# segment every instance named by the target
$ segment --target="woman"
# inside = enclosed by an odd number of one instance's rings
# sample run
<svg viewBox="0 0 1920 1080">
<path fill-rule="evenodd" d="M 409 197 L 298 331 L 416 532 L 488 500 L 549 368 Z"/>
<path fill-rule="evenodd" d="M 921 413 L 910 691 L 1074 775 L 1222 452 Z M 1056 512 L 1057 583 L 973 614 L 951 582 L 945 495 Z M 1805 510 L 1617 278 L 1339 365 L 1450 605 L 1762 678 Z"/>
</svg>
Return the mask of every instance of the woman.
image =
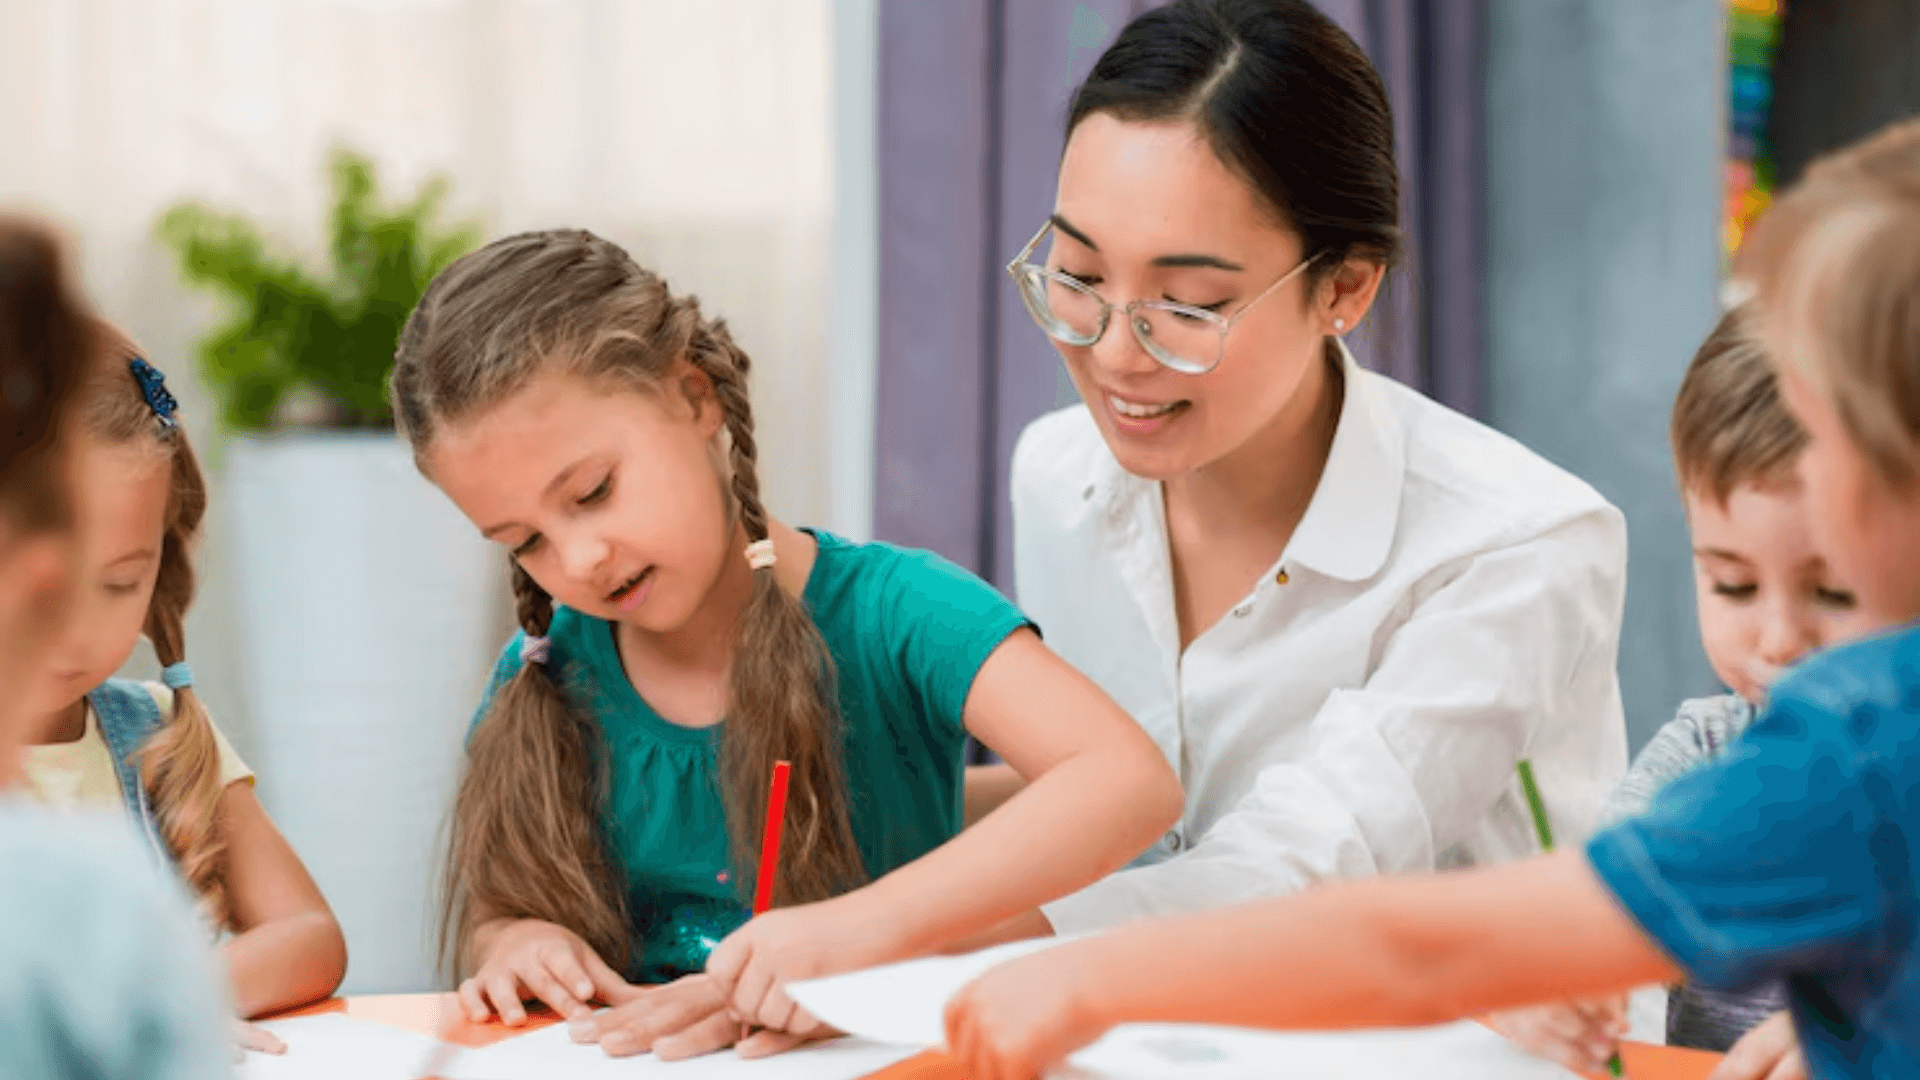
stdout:
<svg viewBox="0 0 1920 1080">
<path fill-rule="evenodd" d="M 1446 867 L 1516 856 L 1536 849 L 1514 765 L 1531 758 L 1557 835 L 1581 837 L 1625 765 L 1626 743 L 1614 666 L 1624 585 L 1624 521 L 1594 490 L 1506 438 L 1356 364 L 1339 338 L 1364 318 L 1400 245 L 1391 117 L 1381 82 L 1355 43 L 1305 0 L 1184 0 L 1136 18 L 1102 57 L 1072 101 L 1054 214 L 1009 268 L 1031 313 L 1059 350 L 1085 403 L 1035 421 L 1014 451 L 1013 489 L 1018 596 L 1057 650 L 1112 694 L 1159 743 L 1187 787 L 1184 820 L 1127 870 L 1002 927 L 996 938 L 1073 932 L 1298 890 L 1318 880 Z M 970 814 L 981 812 L 1018 785 L 997 766 L 971 776 Z"/>
</svg>

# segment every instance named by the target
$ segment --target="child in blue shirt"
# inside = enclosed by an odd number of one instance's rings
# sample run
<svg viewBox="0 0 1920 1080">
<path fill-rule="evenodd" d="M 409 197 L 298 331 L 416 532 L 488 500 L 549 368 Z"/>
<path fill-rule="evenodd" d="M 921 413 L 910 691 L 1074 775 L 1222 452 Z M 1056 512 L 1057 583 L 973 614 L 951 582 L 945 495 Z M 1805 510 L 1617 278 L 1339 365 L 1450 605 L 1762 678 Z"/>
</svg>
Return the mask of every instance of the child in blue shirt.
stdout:
<svg viewBox="0 0 1920 1080">
<path fill-rule="evenodd" d="M 1200 1022 L 1281 1028 L 1389 1026 L 1440 1022 L 1540 1000 L 1587 998 L 1683 976 L 1712 989 L 1742 991 L 1783 979 L 1808 1069 L 1816 1079 L 1920 1077 L 1920 625 L 1920 279 L 1920 122 L 1907 122 L 1820 162 L 1762 220 L 1741 254 L 1739 273 L 1757 289 L 1767 350 L 1779 367 L 1782 393 L 1810 440 L 1799 464 L 1815 540 L 1838 578 L 1854 586 L 1863 620 L 1881 633 L 1809 659 L 1772 689 L 1765 712 L 1726 755 L 1668 785 L 1645 814 L 1599 833 L 1587 846 L 1514 864 L 1423 879 L 1393 878 L 1344 883 L 1223 913 L 1143 925 L 1008 962 L 961 991 L 947 1007 L 948 1041 L 977 1080 L 1026 1080 L 1116 1023 Z"/>
</svg>

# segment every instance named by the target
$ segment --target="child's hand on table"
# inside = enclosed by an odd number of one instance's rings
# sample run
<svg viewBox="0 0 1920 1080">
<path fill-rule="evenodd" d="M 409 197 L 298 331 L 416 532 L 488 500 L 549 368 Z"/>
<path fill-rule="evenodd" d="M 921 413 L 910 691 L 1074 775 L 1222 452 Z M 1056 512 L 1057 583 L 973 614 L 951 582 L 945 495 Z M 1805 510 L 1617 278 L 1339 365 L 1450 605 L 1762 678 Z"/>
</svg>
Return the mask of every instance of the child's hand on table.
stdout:
<svg viewBox="0 0 1920 1080">
<path fill-rule="evenodd" d="M 592 1012 L 587 1002 L 597 998 L 611 1005 L 622 1004 L 641 992 L 614 972 L 583 939 L 559 925 L 539 920 L 523 919 L 504 923 L 494 934 L 480 969 L 459 987 L 458 996 L 467 1018 L 479 1024 L 496 1013 L 509 1027 L 525 1023 L 526 1013 L 522 1003 L 527 996 L 538 999 L 568 1021 Z"/>
<path fill-rule="evenodd" d="M 775 1031 L 759 1031 L 740 1042 L 740 1022 L 732 1015 L 723 989 L 710 974 L 688 975 L 664 986 L 644 988 L 636 997 L 606 1011 L 574 1021 L 570 1026 L 571 1037 L 578 1043 L 597 1043 L 610 1057 L 624 1057 L 651 1052 L 662 1061 L 675 1061 L 700 1056 L 737 1044 L 741 1057 L 761 1057 L 799 1045 L 813 1035 L 796 1035 Z"/>
<path fill-rule="evenodd" d="M 880 965 L 906 958 L 897 938 L 895 921 L 868 909 L 860 893 L 852 893 L 826 901 L 771 911 L 755 918 L 729 936 L 711 954 L 706 969 L 725 993 L 734 1021 L 812 1039 L 828 1032 L 824 1026 L 790 1000 L 783 989 L 788 983 Z"/>
<path fill-rule="evenodd" d="M 1748 1032 L 1732 1048 L 1710 1076 L 1708 1080 L 1807 1080 L 1807 1066 L 1788 1012 L 1777 1012 Z"/>
<path fill-rule="evenodd" d="M 1104 1034 L 1111 1024 L 1101 1019 L 1088 1004 L 1088 981 L 1077 946 L 1070 944 L 999 964 L 957 993 L 948 1003 L 945 1020 L 948 1049 L 964 1066 L 971 1080 L 1032 1080 L 1050 1066 Z"/>
<path fill-rule="evenodd" d="M 247 1021 L 236 1018 L 232 1023 L 232 1035 L 234 1042 L 234 1060 L 238 1062 L 244 1060 L 245 1053 L 250 1050 L 276 1055 L 284 1055 L 287 1050 L 286 1044 L 272 1033 Z"/>
<path fill-rule="evenodd" d="M 1487 1025 L 1530 1052 L 1576 1072 L 1602 1074 L 1626 1030 L 1627 998 L 1621 996 L 1591 1001 L 1556 1003 L 1507 1010 L 1491 1014 Z"/>
</svg>

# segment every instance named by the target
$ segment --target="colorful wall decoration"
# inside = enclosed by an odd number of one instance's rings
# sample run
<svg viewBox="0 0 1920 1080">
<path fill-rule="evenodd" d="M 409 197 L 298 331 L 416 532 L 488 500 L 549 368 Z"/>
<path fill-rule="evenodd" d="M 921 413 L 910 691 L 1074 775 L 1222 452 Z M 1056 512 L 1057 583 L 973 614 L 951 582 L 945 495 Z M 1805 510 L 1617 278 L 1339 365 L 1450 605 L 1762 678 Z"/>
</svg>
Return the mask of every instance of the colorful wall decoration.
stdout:
<svg viewBox="0 0 1920 1080">
<path fill-rule="evenodd" d="M 1767 122 L 1773 96 L 1773 60 L 1780 40 L 1783 0 L 1728 0 L 1728 131 L 1725 168 L 1724 254 L 1729 258 L 1737 250 L 1749 225 L 1769 203 L 1774 182 L 1774 165 L 1767 137 Z"/>
</svg>

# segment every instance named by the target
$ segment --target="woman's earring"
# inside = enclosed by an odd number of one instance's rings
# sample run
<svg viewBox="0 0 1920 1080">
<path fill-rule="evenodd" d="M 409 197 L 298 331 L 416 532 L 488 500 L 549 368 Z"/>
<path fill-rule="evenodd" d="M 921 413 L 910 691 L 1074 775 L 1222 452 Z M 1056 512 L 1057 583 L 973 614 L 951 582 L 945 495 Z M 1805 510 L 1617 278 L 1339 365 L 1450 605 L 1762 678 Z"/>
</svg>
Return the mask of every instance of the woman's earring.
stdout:
<svg viewBox="0 0 1920 1080">
<path fill-rule="evenodd" d="M 1336 334 L 1345 332 L 1345 319 L 1336 317 L 1333 324 Z"/>
</svg>

